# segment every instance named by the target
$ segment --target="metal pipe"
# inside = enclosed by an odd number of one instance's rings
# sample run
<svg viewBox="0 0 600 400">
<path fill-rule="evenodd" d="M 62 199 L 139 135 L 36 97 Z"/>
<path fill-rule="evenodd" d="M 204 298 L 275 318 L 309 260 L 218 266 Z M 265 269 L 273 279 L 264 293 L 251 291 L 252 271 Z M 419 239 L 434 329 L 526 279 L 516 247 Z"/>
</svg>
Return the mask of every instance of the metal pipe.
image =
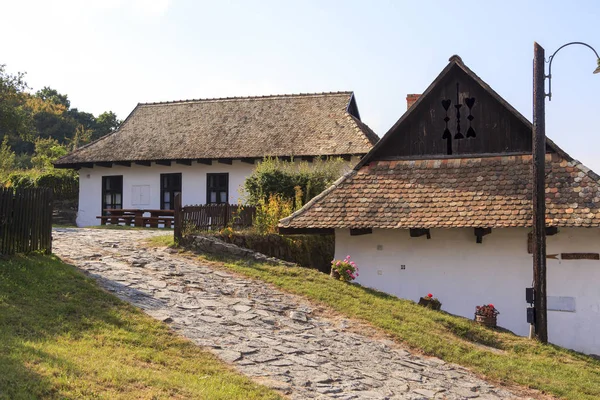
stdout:
<svg viewBox="0 0 600 400">
<path fill-rule="evenodd" d="M 565 44 L 557 49 L 549 58 L 549 73 L 546 77 L 549 81 L 549 91 L 546 95 L 551 102 L 552 95 L 551 84 L 552 74 L 551 69 L 553 60 L 555 55 L 563 48 L 574 44 L 581 45 L 585 46 L 591 49 L 595 54 L 598 61 L 598 67 L 593 73 L 600 73 L 600 57 L 595 49 L 591 46 L 583 42 L 572 42 Z"/>
</svg>

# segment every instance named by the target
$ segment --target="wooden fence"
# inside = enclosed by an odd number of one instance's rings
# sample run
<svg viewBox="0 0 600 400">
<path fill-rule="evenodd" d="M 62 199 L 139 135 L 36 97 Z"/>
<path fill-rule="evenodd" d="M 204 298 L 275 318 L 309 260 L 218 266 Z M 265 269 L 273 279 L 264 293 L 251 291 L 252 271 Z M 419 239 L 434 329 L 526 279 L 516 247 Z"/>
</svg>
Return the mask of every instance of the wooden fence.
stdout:
<svg viewBox="0 0 600 400">
<path fill-rule="evenodd" d="M 217 231 L 228 226 L 231 226 L 236 229 L 252 226 L 253 220 L 256 213 L 256 207 L 225 204 L 199 205 L 181 206 L 181 202 L 180 195 L 175 195 L 174 231 L 175 239 L 180 240 L 184 233 L 191 231 Z"/>
<path fill-rule="evenodd" d="M 51 240 L 52 218 L 52 190 L 45 188 L 11 189 L 0 188 L 0 255 L 11 255 L 17 253 L 26 253 L 34 251 L 43 251 L 50 254 L 52 248 Z"/>
</svg>

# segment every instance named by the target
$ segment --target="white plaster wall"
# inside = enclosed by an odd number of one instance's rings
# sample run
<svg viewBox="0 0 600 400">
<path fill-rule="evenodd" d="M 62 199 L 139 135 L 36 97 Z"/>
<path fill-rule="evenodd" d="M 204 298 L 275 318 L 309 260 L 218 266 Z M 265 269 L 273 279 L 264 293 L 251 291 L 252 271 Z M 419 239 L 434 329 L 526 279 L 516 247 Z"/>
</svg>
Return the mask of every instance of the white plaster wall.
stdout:
<svg viewBox="0 0 600 400">
<path fill-rule="evenodd" d="M 123 208 L 136 209 L 160 209 L 160 174 L 167 173 L 182 173 L 182 205 L 206 204 L 206 173 L 229 173 L 229 204 L 237 204 L 242 195 L 241 190 L 245 180 L 254 170 L 255 165 L 244 163 L 239 160 L 233 160 L 232 165 L 222 164 L 213 161 L 212 166 L 193 162 L 191 166 L 180 165 L 173 162 L 171 166 L 162 166 L 154 163 L 149 167 L 132 164 L 131 167 L 115 166 L 109 168 L 97 166 L 93 168 L 82 168 L 79 172 L 80 183 L 78 216 L 77 217 L 77 226 L 92 226 L 101 224 L 96 217 L 101 215 L 101 204 L 102 176 L 117 175 L 123 175 Z M 132 194 L 133 186 L 150 186 L 149 204 L 132 204 Z M 350 169 L 360 161 L 360 157 L 354 156 L 348 163 Z M 299 158 L 295 162 L 301 162 Z"/>
<path fill-rule="evenodd" d="M 229 173 L 229 204 L 236 204 L 240 198 L 240 190 L 247 176 L 251 174 L 256 166 L 234 160 L 231 165 L 222 164 L 215 162 L 211 165 L 200 164 L 195 162 L 190 166 L 181 165 L 173 163 L 170 167 L 153 164 L 149 167 L 136 165 L 130 167 L 116 166 L 109 168 L 96 166 L 92 168 L 82 168 L 79 173 L 80 180 L 79 205 L 77 220 L 77 226 L 91 226 L 101 224 L 96 217 L 101 215 L 101 202 L 102 176 L 117 175 L 123 175 L 123 208 L 154 209 L 160 209 L 160 174 L 167 173 L 182 173 L 182 205 L 206 204 L 206 173 Z M 139 186 L 146 185 L 150 188 L 149 203 L 144 205 L 132 204 L 132 196 L 133 186 Z"/>
<path fill-rule="evenodd" d="M 481 245 L 476 243 L 473 229 L 431 229 L 431 240 L 424 237 L 410 238 L 408 230 L 390 230 L 374 229 L 372 235 L 350 236 L 348 229 L 336 230 L 336 258 L 340 259 L 350 254 L 361 270 L 357 283 L 414 301 L 430 292 L 443 303 L 442 310 L 472 319 L 476 305 L 493 303 L 499 310 L 498 324 L 524 337 L 529 331 L 526 316 L 525 288 L 532 286 L 532 255 L 527 253 L 527 234 L 529 230 L 525 228 L 493 229 L 492 234 L 485 236 Z M 561 260 L 547 259 L 547 296 L 575 297 L 576 312 L 548 311 L 549 340 L 555 344 L 590 354 L 600 354 L 600 260 Z M 547 238 L 547 254 L 559 254 L 565 252 L 589 252 L 600 253 L 600 229 L 562 228 L 558 234 Z"/>
</svg>

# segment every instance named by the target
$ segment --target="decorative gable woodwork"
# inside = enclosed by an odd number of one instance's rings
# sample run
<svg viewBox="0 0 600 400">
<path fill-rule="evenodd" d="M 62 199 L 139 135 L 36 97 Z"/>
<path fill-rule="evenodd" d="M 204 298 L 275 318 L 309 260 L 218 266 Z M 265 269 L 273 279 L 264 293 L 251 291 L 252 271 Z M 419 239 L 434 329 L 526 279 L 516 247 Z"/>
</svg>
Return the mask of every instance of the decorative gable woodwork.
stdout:
<svg viewBox="0 0 600 400">
<path fill-rule="evenodd" d="M 363 160 L 357 168 L 371 161 L 402 159 L 423 159 L 487 155 L 530 154 L 532 149 L 532 134 L 530 122 L 504 100 L 466 66 L 458 56 L 452 56 L 448 65 L 436 79 Z M 551 141 L 547 150 L 553 153 Z"/>
<path fill-rule="evenodd" d="M 532 148 L 531 129 L 461 68 L 458 64 L 454 63 L 446 74 L 434 83 L 430 91 L 421 98 L 402 122 L 388 133 L 389 138 L 385 146 L 380 149 L 374 159 L 382 160 L 392 157 L 400 157 L 423 158 L 439 156 L 456 156 L 482 154 L 530 153 Z"/>
</svg>

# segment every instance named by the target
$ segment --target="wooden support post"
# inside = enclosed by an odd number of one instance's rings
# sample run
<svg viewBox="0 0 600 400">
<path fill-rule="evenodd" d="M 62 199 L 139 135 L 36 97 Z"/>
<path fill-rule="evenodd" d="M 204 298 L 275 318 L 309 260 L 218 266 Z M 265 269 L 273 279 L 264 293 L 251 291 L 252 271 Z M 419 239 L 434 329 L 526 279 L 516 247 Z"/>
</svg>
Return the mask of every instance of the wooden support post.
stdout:
<svg viewBox="0 0 600 400">
<path fill-rule="evenodd" d="M 488 235 L 492 233 L 492 228 L 474 228 L 474 234 L 476 237 L 476 243 L 482 243 L 483 236 L 484 236 Z"/>
<path fill-rule="evenodd" d="M 181 194 L 177 193 L 174 198 L 174 241 L 178 246 L 182 238 L 182 223 L 183 223 L 182 219 L 183 213 L 182 214 Z"/>
<path fill-rule="evenodd" d="M 546 262 L 545 197 L 545 158 L 546 148 L 545 125 L 545 62 L 544 49 L 538 44 L 534 42 L 533 81 L 533 150 L 533 191 L 532 195 L 533 211 L 533 274 L 535 297 L 535 334 L 538 340 L 544 343 L 548 343 L 547 322 Z"/>
<path fill-rule="evenodd" d="M 357 236 L 361 235 L 372 234 L 372 228 L 351 228 L 350 231 L 350 235 L 353 236 Z"/>
<path fill-rule="evenodd" d="M 410 237 L 418 237 L 425 236 L 428 238 L 426 239 L 431 239 L 430 229 L 426 228 L 410 228 L 409 231 Z"/>
</svg>

